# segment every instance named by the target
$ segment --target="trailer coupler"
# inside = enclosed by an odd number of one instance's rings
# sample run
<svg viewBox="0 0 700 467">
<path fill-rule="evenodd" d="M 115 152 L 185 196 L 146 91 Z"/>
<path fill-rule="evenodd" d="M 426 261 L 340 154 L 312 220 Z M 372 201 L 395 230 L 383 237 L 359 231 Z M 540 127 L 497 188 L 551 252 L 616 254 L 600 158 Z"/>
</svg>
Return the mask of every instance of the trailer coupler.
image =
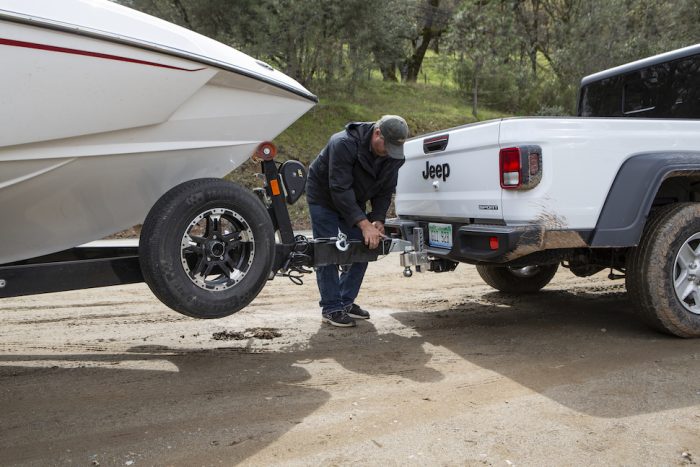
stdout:
<svg viewBox="0 0 700 467">
<path fill-rule="evenodd" d="M 421 235 L 415 233 L 413 242 L 395 238 L 384 238 L 376 249 L 370 249 L 360 240 L 349 240 L 343 235 L 329 238 L 309 239 L 302 235 L 296 235 L 294 244 L 290 246 L 277 243 L 276 257 L 280 259 L 275 269 L 278 276 L 287 277 L 294 283 L 299 285 L 303 284 L 303 275 L 311 273 L 313 268 L 331 265 L 336 265 L 341 268 L 346 268 L 355 263 L 376 261 L 392 252 L 400 252 L 400 261 L 404 269 L 404 277 L 411 277 L 413 273 L 410 267 L 415 267 L 416 272 L 423 272 L 429 263 L 428 255 L 424 250 Z"/>
</svg>

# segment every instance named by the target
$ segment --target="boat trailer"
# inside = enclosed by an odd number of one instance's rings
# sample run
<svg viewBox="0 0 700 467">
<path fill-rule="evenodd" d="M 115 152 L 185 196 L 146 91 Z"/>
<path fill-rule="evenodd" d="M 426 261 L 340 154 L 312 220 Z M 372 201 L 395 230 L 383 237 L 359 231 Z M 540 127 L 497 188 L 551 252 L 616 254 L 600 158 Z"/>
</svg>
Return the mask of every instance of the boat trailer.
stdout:
<svg viewBox="0 0 700 467">
<path fill-rule="evenodd" d="M 277 276 L 288 277 L 292 282 L 301 285 L 303 276 L 312 272 L 312 268 L 329 265 L 337 265 L 342 268 L 357 262 L 372 262 L 389 253 L 399 252 L 404 276 L 411 277 L 413 268 L 420 273 L 431 264 L 425 249 L 423 229 L 413 228 L 400 234 L 405 240 L 398 238 L 398 234 L 383 239 L 377 248 L 371 250 L 360 240 L 350 240 L 342 231 L 334 238 L 309 238 L 294 233 L 287 206 L 296 202 L 303 195 L 306 178 L 306 168 L 298 161 L 290 160 L 278 165 L 274 160 L 276 149 L 272 144 L 261 144 L 253 159 L 260 163 L 261 173 L 257 175 L 262 181 L 263 187 L 252 190 L 266 207 L 274 229 L 278 234 L 269 281 Z M 106 240 L 94 242 L 56 253 L 26 260 L 0 265 L 0 298 L 136 283 L 144 281 L 138 242 L 133 240 Z"/>
</svg>

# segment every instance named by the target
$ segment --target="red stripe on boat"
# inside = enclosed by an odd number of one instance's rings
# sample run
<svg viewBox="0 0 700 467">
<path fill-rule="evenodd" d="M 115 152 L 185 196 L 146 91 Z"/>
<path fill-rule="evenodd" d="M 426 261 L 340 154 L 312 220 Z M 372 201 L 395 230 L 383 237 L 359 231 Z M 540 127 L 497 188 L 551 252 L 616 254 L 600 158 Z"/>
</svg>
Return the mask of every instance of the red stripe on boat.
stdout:
<svg viewBox="0 0 700 467">
<path fill-rule="evenodd" d="M 191 69 L 182 68 L 158 63 L 135 59 L 112 55 L 100 53 L 47 45 L 0 38 L 0 45 L 28 48 L 63 53 L 99 58 L 120 61 L 146 65 L 164 68 L 191 72 L 203 70 L 205 68 Z"/>
</svg>

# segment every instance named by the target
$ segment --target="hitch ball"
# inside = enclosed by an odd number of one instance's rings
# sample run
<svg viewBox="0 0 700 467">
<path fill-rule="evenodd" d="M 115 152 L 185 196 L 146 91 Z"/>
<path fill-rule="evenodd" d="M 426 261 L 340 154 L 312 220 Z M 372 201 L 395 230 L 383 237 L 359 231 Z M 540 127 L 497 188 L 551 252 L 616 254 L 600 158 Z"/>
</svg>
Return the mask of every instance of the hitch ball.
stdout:
<svg viewBox="0 0 700 467">
<path fill-rule="evenodd" d="M 414 274 L 409 266 L 406 266 L 403 272 L 404 277 L 410 277 Z"/>
</svg>

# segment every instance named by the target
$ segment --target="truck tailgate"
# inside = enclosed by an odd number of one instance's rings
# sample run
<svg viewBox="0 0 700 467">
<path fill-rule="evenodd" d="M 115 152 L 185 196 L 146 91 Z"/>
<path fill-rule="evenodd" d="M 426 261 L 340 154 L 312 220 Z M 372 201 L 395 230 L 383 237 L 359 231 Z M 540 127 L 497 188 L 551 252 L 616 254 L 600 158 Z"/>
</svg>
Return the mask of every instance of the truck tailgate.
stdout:
<svg viewBox="0 0 700 467">
<path fill-rule="evenodd" d="M 412 139 L 405 143 L 406 164 L 400 169 L 395 203 L 397 214 L 402 217 L 429 219 L 439 219 L 445 221 L 465 222 L 502 220 L 501 191 L 499 180 L 499 131 L 501 119 L 461 127 Z"/>
</svg>

